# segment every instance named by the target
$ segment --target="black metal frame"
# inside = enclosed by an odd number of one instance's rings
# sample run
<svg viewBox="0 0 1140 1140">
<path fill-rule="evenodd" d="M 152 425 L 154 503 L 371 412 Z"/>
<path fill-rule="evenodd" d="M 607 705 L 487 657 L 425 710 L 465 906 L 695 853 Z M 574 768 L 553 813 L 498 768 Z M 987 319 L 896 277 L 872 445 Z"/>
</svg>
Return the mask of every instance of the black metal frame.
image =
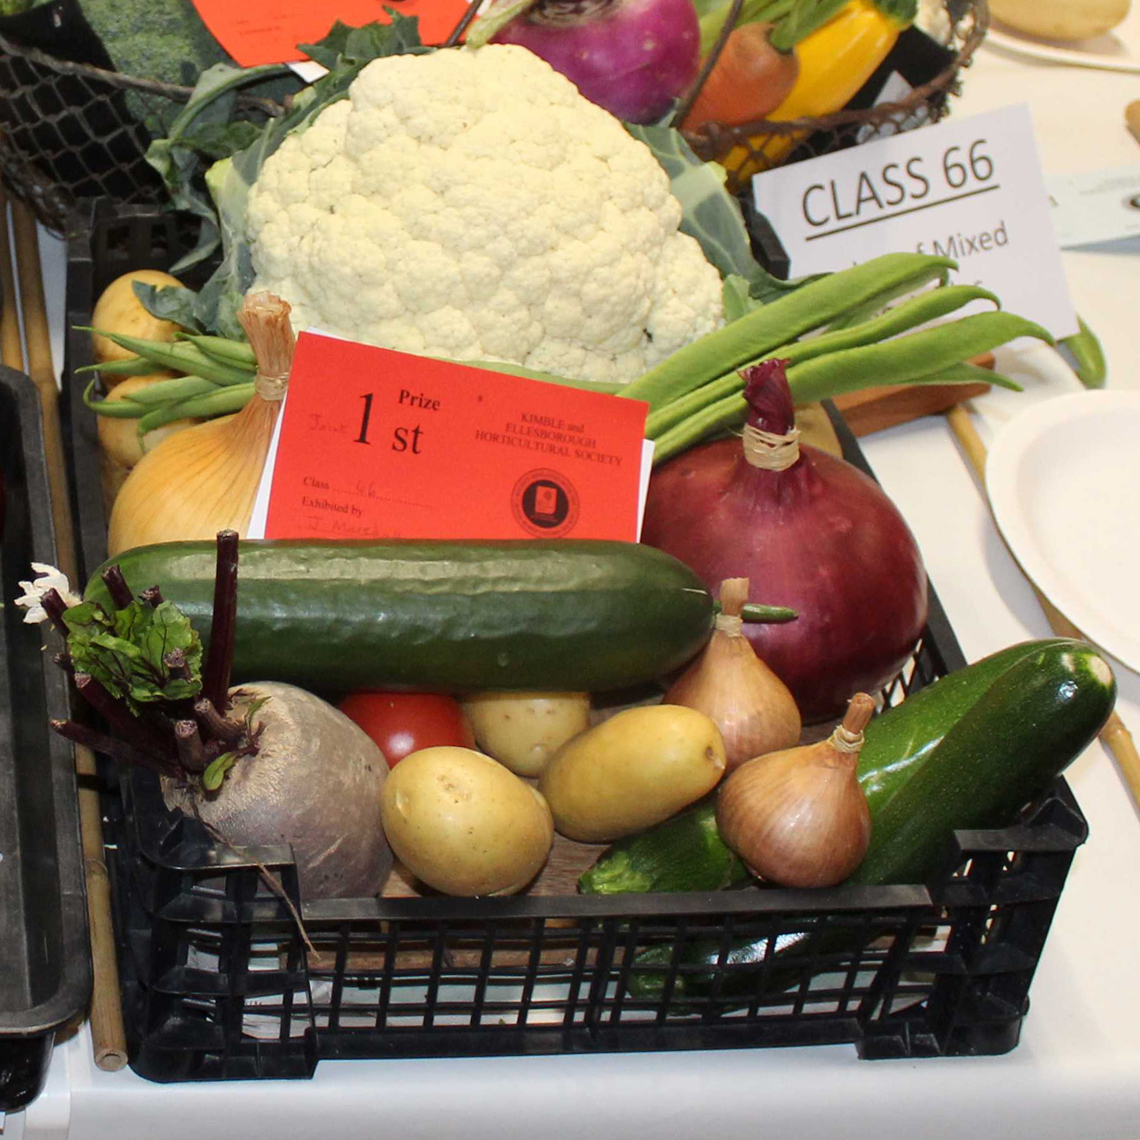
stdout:
<svg viewBox="0 0 1140 1140">
<path fill-rule="evenodd" d="M 7 499 L 0 539 L 0 575 L 4 604 L 0 611 L 0 867 L 0 1113 L 25 1107 L 41 1090 L 58 1030 L 85 1010 L 90 990 L 91 976 L 74 757 L 70 744 L 50 730 L 48 718 L 67 718 L 69 711 L 67 679 L 51 660 L 51 650 L 60 648 L 53 630 L 23 623 L 23 611 L 12 603 L 20 592 L 17 582 L 32 579 L 31 561 L 56 564 L 56 548 L 44 455 L 41 405 L 35 386 L 26 375 L 0 367 L 0 474 Z"/>
</svg>

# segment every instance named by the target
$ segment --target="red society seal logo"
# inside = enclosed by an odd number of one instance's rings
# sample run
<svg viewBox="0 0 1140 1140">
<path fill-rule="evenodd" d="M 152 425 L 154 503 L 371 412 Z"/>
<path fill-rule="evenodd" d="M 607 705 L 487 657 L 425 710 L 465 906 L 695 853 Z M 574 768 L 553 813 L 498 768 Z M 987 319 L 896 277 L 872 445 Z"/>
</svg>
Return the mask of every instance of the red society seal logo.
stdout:
<svg viewBox="0 0 1140 1140">
<path fill-rule="evenodd" d="M 566 477 L 552 470 L 538 469 L 525 473 L 515 484 L 512 494 L 512 509 L 516 520 L 525 531 L 536 536 L 549 537 L 560 537 L 570 532 L 577 523 L 579 515 L 579 500 L 577 492 Z"/>
</svg>

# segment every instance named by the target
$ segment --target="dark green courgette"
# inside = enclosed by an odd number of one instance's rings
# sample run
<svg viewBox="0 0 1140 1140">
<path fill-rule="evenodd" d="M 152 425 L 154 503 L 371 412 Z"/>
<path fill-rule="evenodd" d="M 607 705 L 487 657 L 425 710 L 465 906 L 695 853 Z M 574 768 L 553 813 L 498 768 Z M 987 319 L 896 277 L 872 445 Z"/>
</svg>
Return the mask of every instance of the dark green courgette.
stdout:
<svg viewBox="0 0 1140 1140">
<path fill-rule="evenodd" d="M 1003 671 L 924 756 L 889 799 L 880 799 L 873 820 L 871 845 L 861 865 L 846 883 L 853 886 L 925 882 L 947 854 L 955 830 L 1000 828 L 1011 824 L 1019 810 L 1041 794 L 1092 741 L 1112 712 L 1117 687 L 1110 666 L 1086 643 L 1060 640 L 1044 642 Z M 758 967 L 723 974 L 716 992 L 727 997 L 750 994 L 766 972 L 768 989 L 775 991 L 797 980 L 793 970 L 780 968 L 768 941 L 731 943 L 725 961 Z M 687 967 L 709 967 L 677 975 L 674 990 L 676 996 L 709 994 L 723 947 L 714 940 L 695 940 L 684 947 L 679 961 Z M 638 954 L 628 988 L 636 998 L 660 998 L 667 976 L 659 971 L 673 961 L 673 948 L 664 944 Z M 839 953 L 859 948 L 852 932 L 824 933 L 822 950 Z M 802 942 L 803 935 L 787 935 L 775 948 L 776 956 Z"/>
<path fill-rule="evenodd" d="M 747 882 L 752 878 L 740 858 L 723 841 L 715 824 L 715 798 L 706 798 L 696 805 L 645 831 L 618 841 L 605 850 L 591 867 L 580 876 L 578 886 L 582 893 L 611 894 L 649 892 L 715 891 Z"/>
<path fill-rule="evenodd" d="M 445 689 L 530 689 L 597 692 L 651 681 L 688 661 L 712 632 L 713 597 L 682 562 L 642 544 L 586 540 L 470 542 L 424 541 L 353 542 L 245 541 L 240 543 L 234 680 L 280 680 L 323 691 L 386 686 Z M 204 640 L 208 638 L 214 591 L 215 544 L 188 541 L 137 548 L 114 558 L 134 593 L 154 585 L 189 618 Z M 87 599 L 110 602 L 99 569 L 86 587 Z"/>
<path fill-rule="evenodd" d="M 867 726 L 857 768 L 858 777 L 874 818 L 885 803 L 906 781 L 917 766 L 942 739 L 945 734 L 985 693 L 997 678 L 1028 655 L 1049 646 L 1082 644 L 1061 639 L 1041 639 L 1017 643 L 944 676 L 879 715 Z"/>
<path fill-rule="evenodd" d="M 1106 660 L 1088 644 L 1061 641 L 1033 652 L 1004 672 L 946 735 L 874 817 L 871 844 L 862 863 L 847 882 L 855 884 L 922 883 L 937 868 L 955 830 L 989 829 L 1007 826 L 1021 808 L 1037 796 L 1093 741 L 1112 711 L 1116 694 L 1115 678 Z"/>
</svg>

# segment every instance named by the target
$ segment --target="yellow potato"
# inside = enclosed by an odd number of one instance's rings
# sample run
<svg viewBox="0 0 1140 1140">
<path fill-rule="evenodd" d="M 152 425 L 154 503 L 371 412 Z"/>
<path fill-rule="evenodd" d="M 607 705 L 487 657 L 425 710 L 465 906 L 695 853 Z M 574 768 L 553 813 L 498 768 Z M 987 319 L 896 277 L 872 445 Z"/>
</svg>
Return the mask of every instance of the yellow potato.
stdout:
<svg viewBox="0 0 1140 1140">
<path fill-rule="evenodd" d="M 146 310 L 134 293 L 133 286 L 135 281 L 160 287 L 182 285 L 179 280 L 167 273 L 157 270 L 135 270 L 121 276 L 108 285 L 98 299 L 92 313 L 91 323 L 94 328 L 107 332 L 151 340 L 173 341 L 179 326 L 172 322 L 159 319 Z M 92 333 L 92 348 L 96 364 L 135 358 L 136 354 L 119 346 L 100 333 Z M 110 373 L 105 379 L 113 383 L 119 378 Z"/>
<path fill-rule="evenodd" d="M 198 419 L 183 418 L 148 432 L 140 438 L 138 431 L 138 418 L 119 418 L 101 415 L 97 417 L 97 432 L 102 449 L 115 464 L 129 470 L 148 452 L 169 436 L 203 421 Z M 112 402 L 120 400 L 139 390 L 144 389 L 166 378 L 168 374 L 159 374 L 127 378 L 110 390 L 105 399 Z"/>
<path fill-rule="evenodd" d="M 383 787 L 381 813 L 385 836 L 399 860 L 424 883 L 451 896 L 509 895 L 523 889 L 542 869 L 553 843 L 553 820 L 543 795 L 490 757 L 470 749 L 438 745 L 409 754 L 393 767 Z"/>
<path fill-rule="evenodd" d="M 726 762 L 723 740 L 714 722 L 704 714 L 683 706 L 657 705 L 628 708 L 568 742 L 547 764 L 538 782 L 553 814 L 557 830 L 566 837 L 585 842 L 609 842 L 659 823 L 709 792 L 725 774 Z"/>
<path fill-rule="evenodd" d="M 565 743 L 590 727 L 590 699 L 587 693 L 483 692 L 464 697 L 462 703 L 480 749 L 520 776 L 537 777 L 552 755 Z"/>
<path fill-rule="evenodd" d="M 990 0 L 989 8 L 992 15 L 1016 30 L 1051 41 L 1073 41 L 1091 38 L 1102 34 L 1121 24 L 1130 13 L 1130 0 L 1085 0 L 1077 4 L 1069 0 Z"/>
</svg>

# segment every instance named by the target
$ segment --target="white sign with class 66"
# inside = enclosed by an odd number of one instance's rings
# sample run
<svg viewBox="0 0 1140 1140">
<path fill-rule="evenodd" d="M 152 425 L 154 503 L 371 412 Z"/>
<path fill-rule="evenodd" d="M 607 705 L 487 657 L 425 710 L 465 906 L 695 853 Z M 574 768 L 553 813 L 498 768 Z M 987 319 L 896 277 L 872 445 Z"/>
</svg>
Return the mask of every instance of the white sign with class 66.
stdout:
<svg viewBox="0 0 1140 1140">
<path fill-rule="evenodd" d="M 958 264 L 953 281 L 979 284 L 997 294 L 1006 310 L 1040 323 L 1058 339 L 1078 330 L 1054 229 L 1029 107 L 1018 104 L 976 116 L 942 122 L 757 174 L 752 183 L 756 209 L 768 219 L 789 257 L 792 277 L 840 269 L 888 252 L 909 250 L 951 257 Z"/>
</svg>

